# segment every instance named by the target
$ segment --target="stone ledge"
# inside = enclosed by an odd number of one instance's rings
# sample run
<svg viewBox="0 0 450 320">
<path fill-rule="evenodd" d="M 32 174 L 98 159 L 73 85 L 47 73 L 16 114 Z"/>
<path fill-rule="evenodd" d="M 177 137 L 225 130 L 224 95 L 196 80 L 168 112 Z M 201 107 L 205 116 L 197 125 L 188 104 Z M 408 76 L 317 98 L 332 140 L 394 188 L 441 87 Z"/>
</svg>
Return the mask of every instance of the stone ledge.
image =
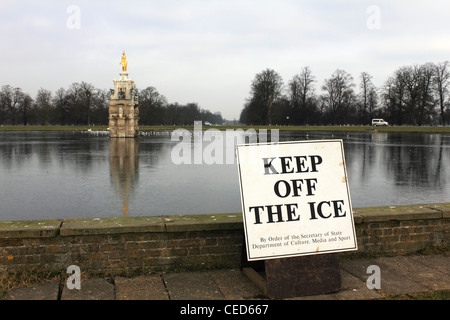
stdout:
<svg viewBox="0 0 450 320">
<path fill-rule="evenodd" d="M 429 208 L 437 210 L 442 212 L 442 218 L 450 218 L 450 203 L 441 203 L 439 204 L 433 204 L 425 205 Z"/>
<path fill-rule="evenodd" d="M 110 234 L 128 233 L 149 232 L 165 232 L 165 226 L 162 217 L 157 216 L 153 217 L 128 217 L 106 218 L 73 219 L 65 219 L 62 224 L 60 232 L 61 236 L 87 235 Z"/>
<path fill-rule="evenodd" d="M 242 213 L 231 213 L 229 214 L 212 214 L 190 215 L 181 215 L 167 216 L 163 217 L 167 232 L 201 231 L 214 230 L 226 230 L 243 228 Z"/>
<path fill-rule="evenodd" d="M 134 217 L 98 218 L 79 219 L 10 221 L 0 222 L 0 239 L 25 238 L 46 238 L 59 236 L 93 235 L 153 232 L 182 232 L 216 230 L 234 230 L 243 228 L 242 213 L 229 213 L 227 214 L 209 214 L 187 215 L 154 216 Z M 359 224 L 372 222 L 393 221 L 450 218 L 450 203 L 441 203 L 439 204 L 430 204 L 403 206 L 395 206 L 360 208 L 353 209 L 354 220 L 355 224 Z"/>
<path fill-rule="evenodd" d="M 58 236 L 62 220 L 54 220 L 32 220 L 10 221 L 0 221 L 0 239 L 23 238 L 46 238 Z"/>
<path fill-rule="evenodd" d="M 201 215 L 185 215 L 134 217 L 100 218 L 78 219 L 67 219 L 63 221 L 60 232 L 60 236 L 87 235 L 112 234 L 131 233 L 156 232 L 175 232 L 236 229 L 242 227 L 242 214 L 203 214 Z"/>
<path fill-rule="evenodd" d="M 396 206 L 376 207 L 358 208 L 353 210 L 355 219 L 355 223 L 380 222 L 385 221 L 400 221 L 409 220 L 432 219 L 438 219 L 443 218 L 444 211 L 439 208 L 444 209 L 447 205 L 450 211 L 450 204 L 442 204 L 440 205 L 418 205 Z"/>
</svg>

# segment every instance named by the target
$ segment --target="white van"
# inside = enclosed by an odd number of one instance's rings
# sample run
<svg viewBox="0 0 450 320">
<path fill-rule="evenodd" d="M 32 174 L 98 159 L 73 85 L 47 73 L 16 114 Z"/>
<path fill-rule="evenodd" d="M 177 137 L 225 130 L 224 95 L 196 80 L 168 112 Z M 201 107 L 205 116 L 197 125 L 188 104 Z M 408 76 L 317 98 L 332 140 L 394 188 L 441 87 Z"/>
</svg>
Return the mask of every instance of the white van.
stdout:
<svg viewBox="0 0 450 320">
<path fill-rule="evenodd" d="M 372 126 L 388 126 L 388 122 L 387 122 L 382 119 L 373 119 L 372 122 Z"/>
</svg>

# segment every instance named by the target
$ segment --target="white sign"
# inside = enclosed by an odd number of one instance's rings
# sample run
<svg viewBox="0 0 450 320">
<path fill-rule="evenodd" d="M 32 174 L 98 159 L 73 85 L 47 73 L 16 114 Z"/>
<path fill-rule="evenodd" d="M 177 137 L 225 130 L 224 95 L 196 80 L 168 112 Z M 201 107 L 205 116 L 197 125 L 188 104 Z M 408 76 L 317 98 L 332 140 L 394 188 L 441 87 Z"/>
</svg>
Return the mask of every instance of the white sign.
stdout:
<svg viewBox="0 0 450 320">
<path fill-rule="evenodd" d="M 320 140 L 282 143 L 276 144 L 258 144 L 240 145 L 236 147 L 244 224 L 248 261 L 346 251 L 357 250 L 357 245 L 342 140 Z"/>
</svg>

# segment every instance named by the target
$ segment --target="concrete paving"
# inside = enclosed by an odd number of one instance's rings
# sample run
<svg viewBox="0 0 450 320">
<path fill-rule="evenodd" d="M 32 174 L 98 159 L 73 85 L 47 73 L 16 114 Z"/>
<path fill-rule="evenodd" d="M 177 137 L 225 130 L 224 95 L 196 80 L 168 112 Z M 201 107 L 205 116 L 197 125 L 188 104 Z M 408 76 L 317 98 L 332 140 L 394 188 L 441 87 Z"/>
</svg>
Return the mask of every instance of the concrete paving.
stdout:
<svg viewBox="0 0 450 320">
<path fill-rule="evenodd" d="M 37 286 L 16 288 L 7 293 L 6 300 L 253 300 L 268 299 L 262 290 L 258 287 L 238 269 L 224 269 L 199 272 L 189 272 L 145 275 L 131 278 L 117 277 L 111 279 L 95 278 L 81 281 L 81 289 L 70 289 L 61 281 L 48 282 Z M 390 295 L 408 294 L 427 291 L 450 290 L 450 254 L 440 255 L 385 257 L 370 259 L 355 259 L 340 262 L 342 285 L 338 292 L 304 297 L 293 297 L 289 299 L 308 300 L 361 300 L 381 298 Z M 380 271 L 380 288 L 369 289 L 367 285 L 368 278 L 374 273 L 368 271 L 368 266 L 378 266 Z"/>
</svg>

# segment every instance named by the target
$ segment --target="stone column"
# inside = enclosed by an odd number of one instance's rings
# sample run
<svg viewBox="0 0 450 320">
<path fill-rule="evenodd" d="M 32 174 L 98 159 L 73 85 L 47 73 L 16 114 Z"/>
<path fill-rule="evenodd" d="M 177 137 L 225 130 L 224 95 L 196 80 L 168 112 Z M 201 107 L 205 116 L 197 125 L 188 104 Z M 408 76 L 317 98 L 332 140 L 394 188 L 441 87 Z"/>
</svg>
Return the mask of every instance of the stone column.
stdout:
<svg viewBox="0 0 450 320">
<path fill-rule="evenodd" d="M 114 89 L 111 93 L 109 104 L 109 130 L 111 138 L 120 138 L 137 137 L 139 134 L 139 125 L 138 127 L 139 116 L 138 99 L 134 81 L 128 78 L 128 73 L 122 72 L 120 75 L 120 79 L 114 79 Z"/>
</svg>

